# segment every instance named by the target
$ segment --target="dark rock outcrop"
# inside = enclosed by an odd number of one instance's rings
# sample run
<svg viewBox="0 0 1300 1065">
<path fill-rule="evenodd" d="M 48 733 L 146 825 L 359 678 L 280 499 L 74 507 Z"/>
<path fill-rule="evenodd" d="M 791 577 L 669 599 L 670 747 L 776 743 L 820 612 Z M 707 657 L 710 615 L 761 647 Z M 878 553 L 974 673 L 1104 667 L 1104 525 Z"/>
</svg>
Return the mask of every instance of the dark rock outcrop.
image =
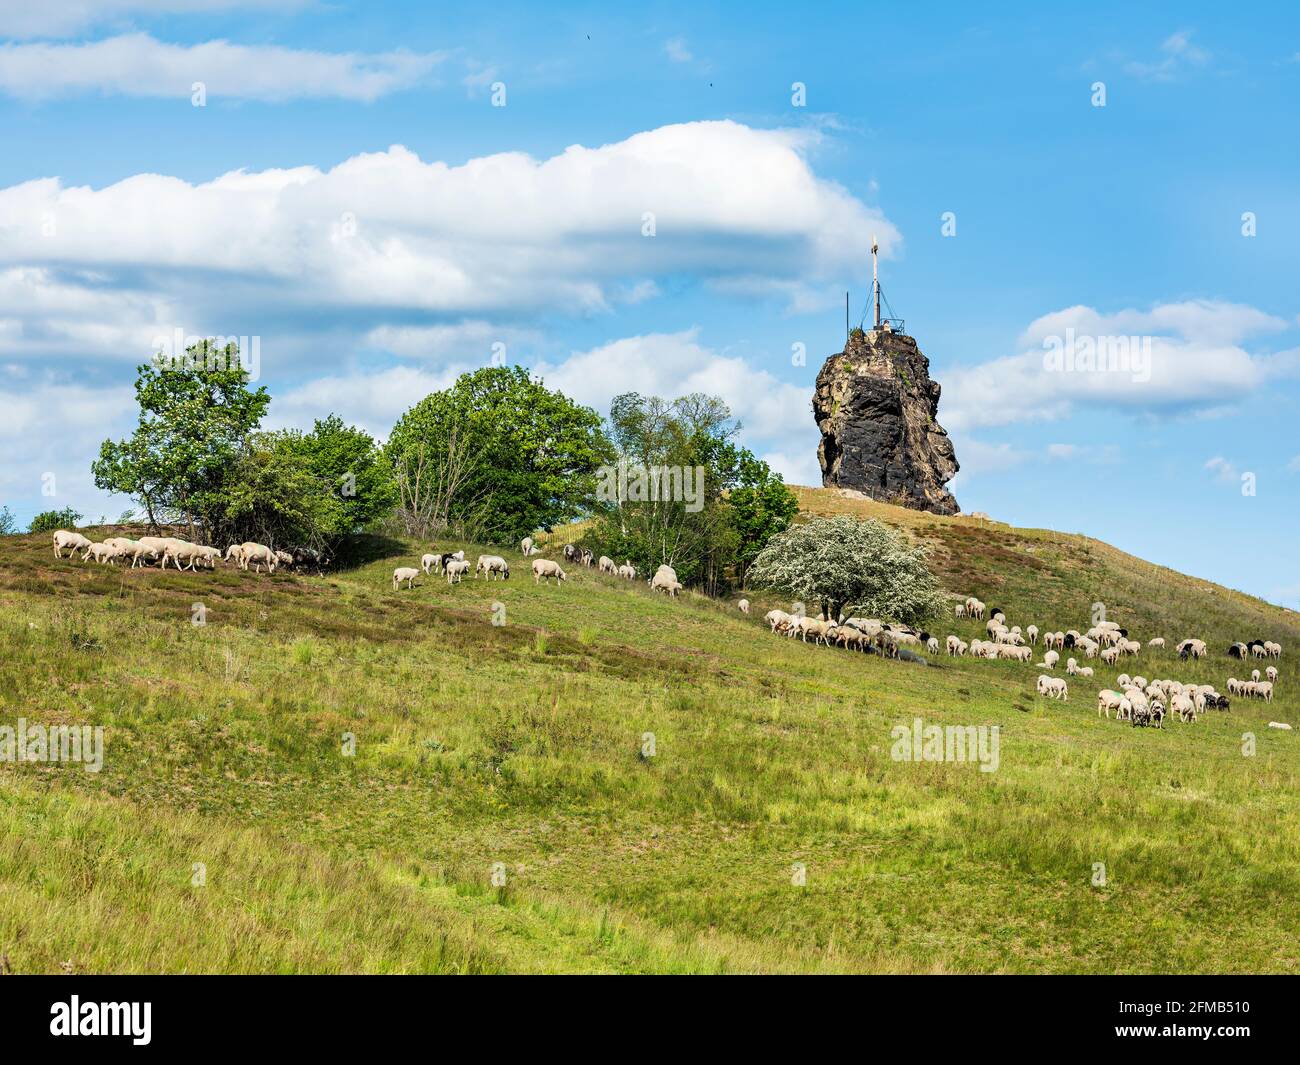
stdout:
<svg viewBox="0 0 1300 1065">
<path fill-rule="evenodd" d="M 952 443 L 935 418 L 942 389 L 929 375 L 929 362 L 912 337 L 883 329 L 853 330 L 843 352 L 829 357 L 818 375 L 813 411 L 822 436 L 818 451 L 825 486 L 855 490 L 878 500 L 941 514 L 958 514 L 960 507 L 945 485 L 959 470 Z"/>
</svg>

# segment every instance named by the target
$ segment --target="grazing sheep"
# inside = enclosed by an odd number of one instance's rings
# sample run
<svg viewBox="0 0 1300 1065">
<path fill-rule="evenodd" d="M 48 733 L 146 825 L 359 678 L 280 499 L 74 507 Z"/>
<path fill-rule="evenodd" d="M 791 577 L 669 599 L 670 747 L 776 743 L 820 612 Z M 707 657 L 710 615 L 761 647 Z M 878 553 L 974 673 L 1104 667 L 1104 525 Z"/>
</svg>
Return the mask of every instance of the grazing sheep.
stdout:
<svg viewBox="0 0 1300 1065">
<path fill-rule="evenodd" d="M 269 547 L 253 542 L 246 542 L 241 545 L 241 555 L 240 564 L 242 569 L 247 570 L 252 564 L 256 572 L 261 572 L 260 568 L 262 564 L 266 565 L 269 572 L 274 572 L 278 563 L 275 552 Z"/>
<path fill-rule="evenodd" d="M 598 571 L 602 573 L 607 573 L 614 574 L 616 571 L 616 564 L 612 559 L 607 556 L 601 555 L 598 561 Z"/>
<path fill-rule="evenodd" d="M 954 608 L 954 614 L 956 618 L 965 618 L 967 611 L 965 604 L 957 604 Z"/>
<path fill-rule="evenodd" d="M 1039 634 L 1039 630 L 1037 626 L 1031 624 L 1025 628 L 1025 633 L 1031 645 L 1035 645 Z"/>
<path fill-rule="evenodd" d="M 1054 669 L 1060 657 L 1059 653 L 1053 650 L 1045 652 L 1042 665 L 1046 668 L 1050 669 Z"/>
<path fill-rule="evenodd" d="M 1078 667 L 1077 675 L 1084 677 L 1093 677 L 1094 671 L 1092 667 L 1088 666 Z"/>
<path fill-rule="evenodd" d="M 1147 647 L 1153 649 L 1164 649 L 1166 642 L 1163 637 L 1157 637 L 1147 641 Z"/>
<path fill-rule="evenodd" d="M 594 565 L 594 555 L 592 551 L 588 549 L 584 549 L 581 554 L 580 561 L 582 565 L 589 568 Z"/>
<path fill-rule="evenodd" d="M 1276 683 L 1279 675 L 1279 671 L 1276 667 L 1270 666 L 1265 669 L 1265 674 L 1269 682 Z"/>
<path fill-rule="evenodd" d="M 785 612 L 778 609 L 772 609 L 764 616 L 764 620 L 771 628 L 772 633 L 775 634 L 778 628 L 784 628 L 791 616 Z"/>
<path fill-rule="evenodd" d="M 526 557 L 532 554 L 532 550 L 535 542 L 531 536 L 525 536 L 521 541 L 520 545 L 521 553 Z"/>
<path fill-rule="evenodd" d="M 1099 654 L 1102 661 L 1109 665 L 1113 665 L 1118 660 L 1119 652 L 1115 647 L 1108 647 L 1101 650 Z"/>
<path fill-rule="evenodd" d="M 1182 641 L 1177 648 L 1180 658 L 1184 660 L 1189 658 L 1200 659 L 1206 652 L 1206 645 L 1204 641 L 1194 638 L 1190 638 Z"/>
<path fill-rule="evenodd" d="M 743 599 L 743 598 L 738 601 L 737 606 L 742 614 L 748 615 L 750 611 L 750 603 L 748 599 Z"/>
<path fill-rule="evenodd" d="M 978 620 L 983 620 L 986 608 L 985 604 L 974 597 L 969 597 L 965 604 L 968 615 Z"/>
<path fill-rule="evenodd" d="M 574 562 L 579 560 L 580 551 L 574 544 L 565 544 L 562 551 L 563 558 L 567 561 Z"/>
<path fill-rule="evenodd" d="M 1120 710 L 1126 701 L 1119 693 L 1109 689 L 1103 689 L 1098 696 L 1098 713 L 1099 717 L 1104 711 L 1105 715 L 1109 720 L 1111 709 Z"/>
<path fill-rule="evenodd" d="M 66 530 L 58 530 L 53 533 L 53 542 L 54 552 L 57 558 L 63 558 L 61 551 L 66 548 L 70 550 L 69 558 L 78 551 L 84 551 L 91 546 L 91 541 L 81 534 Z"/>
<path fill-rule="evenodd" d="M 91 543 L 83 556 L 83 561 L 90 557 L 94 558 L 97 563 L 113 565 L 115 559 L 120 556 L 120 549 L 113 545 L 101 542 Z"/>
<path fill-rule="evenodd" d="M 413 583 L 420 573 L 419 569 L 407 567 L 399 567 L 393 571 L 392 585 L 394 592 L 398 589 L 402 580 L 407 583 L 408 589 L 413 588 Z"/>
<path fill-rule="evenodd" d="M 432 568 L 439 565 L 439 556 L 431 553 L 427 553 L 421 556 L 421 567 L 425 575 L 429 575 Z"/>
<path fill-rule="evenodd" d="M 938 639 L 934 637 L 930 637 L 926 642 L 927 650 L 932 654 L 939 654 L 940 646 Z"/>
<path fill-rule="evenodd" d="M 1269 657 L 1276 658 L 1280 658 L 1282 650 L 1281 645 L 1275 642 L 1265 640 L 1264 647 Z"/>
<path fill-rule="evenodd" d="M 494 555 L 479 555 L 475 569 L 475 579 L 477 580 L 480 573 L 484 574 L 486 579 L 491 580 L 496 573 L 498 579 L 508 580 L 510 575 L 509 565 L 503 557 Z"/>
<path fill-rule="evenodd" d="M 447 577 L 448 584 L 459 583 L 463 580 L 463 576 L 470 571 L 470 564 L 467 560 L 461 559 L 449 559 L 444 566 L 444 571 Z"/>
<path fill-rule="evenodd" d="M 534 575 L 535 584 L 548 578 L 553 578 L 557 581 L 567 581 L 567 576 L 558 563 L 552 560 L 537 559 L 532 562 L 532 571 Z"/>
<path fill-rule="evenodd" d="M 664 564 L 658 567 L 654 576 L 649 582 L 650 587 L 654 590 L 664 591 L 671 595 L 675 596 L 681 588 L 674 568 Z"/>
</svg>

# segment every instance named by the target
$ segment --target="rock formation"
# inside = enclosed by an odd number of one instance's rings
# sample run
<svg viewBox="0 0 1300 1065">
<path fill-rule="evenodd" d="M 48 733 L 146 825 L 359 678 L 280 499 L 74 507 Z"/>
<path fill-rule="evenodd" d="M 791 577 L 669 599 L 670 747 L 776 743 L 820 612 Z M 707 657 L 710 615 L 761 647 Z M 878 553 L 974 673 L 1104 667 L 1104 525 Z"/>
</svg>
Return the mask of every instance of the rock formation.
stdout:
<svg viewBox="0 0 1300 1065">
<path fill-rule="evenodd" d="M 822 436 L 818 451 L 824 486 L 857 490 L 875 499 L 940 514 L 959 513 L 957 501 L 944 485 L 960 470 L 947 432 L 935 421 L 941 389 L 929 376 L 929 362 L 912 337 L 885 328 L 852 331 L 843 352 L 829 357 L 818 375 L 813 411 Z"/>
</svg>

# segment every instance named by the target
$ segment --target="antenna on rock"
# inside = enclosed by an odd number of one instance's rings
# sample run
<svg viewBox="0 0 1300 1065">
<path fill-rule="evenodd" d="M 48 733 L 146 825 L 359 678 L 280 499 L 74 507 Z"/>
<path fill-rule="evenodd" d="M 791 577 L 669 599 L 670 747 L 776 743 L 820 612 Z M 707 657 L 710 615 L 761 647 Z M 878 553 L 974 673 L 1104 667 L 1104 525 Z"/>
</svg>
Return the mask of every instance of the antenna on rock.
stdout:
<svg viewBox="0 0 1300 1065">
<path fill-rule="evenodd" d="M 877 261 L 878 245 L 876 236 L 873 234 L 871 250 L 873 265 L 874 322 L 873 329 L 879 329 L 881 325 L 881 299 Z"/>
</svg>

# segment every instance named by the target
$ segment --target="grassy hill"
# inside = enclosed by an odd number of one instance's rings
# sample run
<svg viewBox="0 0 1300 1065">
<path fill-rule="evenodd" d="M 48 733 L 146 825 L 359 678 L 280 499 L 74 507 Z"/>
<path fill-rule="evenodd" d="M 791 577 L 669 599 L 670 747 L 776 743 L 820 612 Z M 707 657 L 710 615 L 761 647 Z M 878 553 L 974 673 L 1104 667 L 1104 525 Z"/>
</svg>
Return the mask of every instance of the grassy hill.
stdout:
<svg viewBox="0 0 1300 1065">
<path fill-rule="evenodd" d="M 1146 653 L 1128 672 L 1218 684 L 1251 668 L 1223 654 L 1230 640 L 1264 636 L 1284 645 L 1276 702 L 1234 700 L 1231 711 L 1152 731 L 1096 717 L 1095 695 L 1115 674 L 1074 682 L 1067 705 L 1035 697 L 1036 667 L 944 658 L 927 667 L 792 643 L 767 632 L 761 595 L 751 616 L 690 594 L 676 601 L 583 569 L 560 587 L 535 586 L 520 563 L 509 583 L 423 581 L 413 590 L 391 591 L 391 568 L 417 559 L 422 545 L 369 541 L 362 565 L 324 577 L 121 570 L 54 559 L 47 536 L 0 539 L 0 721 L 104 725 L 105 766 L 0 764 L 0 951 L 15 972 L 60 971 L 909 971 L 1298 971 L 1296 897 L 1300 884 L 1300 733 L 1267 729 L 1270 719 L 1300 724 L 1294 657 L 1300 650 L 1300 615 L 1152 565 L 1083 537 L 910 512 L 821 490 L 799 490 L 805 513 L 855 512 L 903 525 L 932 545 L 934 566 L 954 595 L 976 594 L 1020 624 L 1084 629 L 1095 601 L 1139 638 L 1203 636 L 1213 654 L 1200 664 Z M 1000 767 L 892 760 L 890 729 L 919 717 L 927 723 L 1000 726 Z M 960 620 L 933 627 L 970 638 L 981 626 Z M 653 732 L 655 755 L 641 757 L 644 734 Z M 1255 734 L 1255 755 L 1243 755 L 1243 733 Z"/>
</svg>

